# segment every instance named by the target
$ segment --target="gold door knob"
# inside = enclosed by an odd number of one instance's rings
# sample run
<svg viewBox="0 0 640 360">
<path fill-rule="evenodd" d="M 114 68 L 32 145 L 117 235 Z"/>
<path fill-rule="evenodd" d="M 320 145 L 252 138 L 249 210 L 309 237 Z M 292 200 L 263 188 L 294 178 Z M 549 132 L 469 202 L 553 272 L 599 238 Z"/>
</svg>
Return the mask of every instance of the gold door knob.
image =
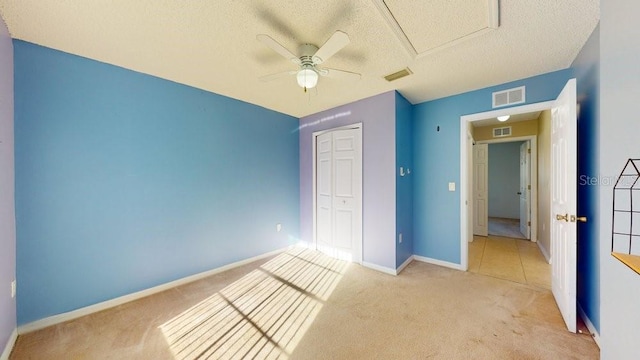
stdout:
<svg viewBox="0 0 640 360">
<path fill-rule="evenodd" d="M 560 215 L 562 214 L 557 214 L 556 217 L 556 219 L 560 221 L 564 220 L 564 221 L 568 222 L 569 220 L 568 214 Z"/>
<path fill-rule="evenodd" d="M 571 217 L 571 222 L 587 222 L 587 217 L 580 217 L 573 215 Z"/>
</svg>

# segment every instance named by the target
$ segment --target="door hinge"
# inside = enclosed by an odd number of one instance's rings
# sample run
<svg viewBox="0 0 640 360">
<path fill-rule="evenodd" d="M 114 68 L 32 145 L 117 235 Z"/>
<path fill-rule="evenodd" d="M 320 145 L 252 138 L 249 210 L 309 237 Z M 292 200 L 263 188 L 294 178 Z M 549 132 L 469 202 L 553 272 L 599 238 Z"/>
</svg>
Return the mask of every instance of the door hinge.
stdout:
<svg viewBox="0 0 640 360">
<path fill-rule="evenodd" d="M 531 149 L 529 149 L 531 148 L 527 149 L 528 153 L 531 154 Z"/>
<path fill-rule="evenodd" d="M 528 222 L 528 226 L 530 227 L 531 226 L 531 222 L 529 220 Z"/>
<path fill-rule="evenodd" d="M 531 185 L 528 185 L 528 190 L 531 190 Z"/>
</svg>

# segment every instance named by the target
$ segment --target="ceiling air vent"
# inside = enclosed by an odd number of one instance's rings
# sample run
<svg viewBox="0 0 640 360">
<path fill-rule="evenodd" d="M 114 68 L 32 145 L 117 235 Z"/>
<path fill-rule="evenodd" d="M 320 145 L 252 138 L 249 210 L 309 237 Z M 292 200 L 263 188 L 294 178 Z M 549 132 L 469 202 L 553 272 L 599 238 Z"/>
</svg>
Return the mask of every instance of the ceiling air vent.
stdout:
<svg viewBox="0 0 640 360">
<path fill-rule="evenodd" d="M 384 76 L 385 79 L 390 82 L 404 77 L 412 74 L 412 71 L 408 68 L 406 68 L 391 74 Z"/>
<path fill-rule="evenodd" d="M 511 136 L 512 132 L 511 133 L 511 128 L 510 126 L 508 127 L 494 128 L 493 131 L 493 137 L 504 137 Z"/>
<path fill-rule="evenodd" d="M 516 88 L 510 89 L 493 93 L 493 108 L 506 106 L 509 105 L 520 104 L 525 102 L 525 86 Z"/>
</svg>

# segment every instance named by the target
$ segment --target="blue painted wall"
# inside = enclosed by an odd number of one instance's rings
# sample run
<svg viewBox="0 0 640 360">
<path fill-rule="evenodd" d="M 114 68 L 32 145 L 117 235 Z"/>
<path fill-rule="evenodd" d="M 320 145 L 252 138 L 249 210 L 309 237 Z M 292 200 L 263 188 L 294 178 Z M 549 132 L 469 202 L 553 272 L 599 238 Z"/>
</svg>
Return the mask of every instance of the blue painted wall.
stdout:
<svg viewBox="0 0 640 360">
<path fill-rule="evenodd" d="M 413 160 L 412 127 L 413 107 L 403 96 L 396 92 L 395 96 L 396 110 L 396 224 L 396 268 L 404 263 L 409 257 L 413 255 L 413 174 L 407 171 L 413 171 Z M 401 176 L 399 168 L 404 167 L 405 176 Z M 399 243 L 399 234 L 402 233 L 403 237 L 402 243 Z"/>
<path fill-rule="evenodd" d="M 520 196 L 518 195 L 520 184 L 520 147 L 523 142 L 510 142 L 506 143 L 499 143 L 489 144 L 488 183 L 488 213 L 490 217 L 495 217 L 516 219 L 520 219 Z"/>
<path fill-rule="evenodd" d="M 577 57 L 572 65 L 577 81 L 578 98 L 580 109 L 578 116 L 578 173 L 579 177 L 578 190 L 578 214 L 592 220 L 585 223 L 579 223 L 577 229 L 578 233 L 577 250 L 577 268 L 578 272 L 577 285 L 577 291 L 578 303 L 598 331 L 600 331 L 600 285 L 599 228 L 598 218 L 599 198 L 599 168 L 597 154 L 599 150 L 599 126 L 600 120 L 599 99 L 600 77 L 599 73 L 600 61 L 600 28 L 597 27 Z"/>
<path fill-rule="evenodd" d="M 20 290 L 18 305 L 18 323 L 22 324 L 117 297 L 284 247 L 299 237 L 299 159 L 297 119 L 256 106 L 197 89 L 20 41 L 15 41 L 15 121 L 16 155 L 17 273 Z M 283 232 L 276 233 L 276 223 L 283 223 Z"/>
<path fill-rule="evenodd" d="M 459 191 L 460 175 L 460 116 L 492 110 L 492 92 L 525 85 L 527 104 L 554 100 L 572 75 L 571 69 L 566 69 L 475 91 L 419 104 L 414 107 L 413 141 L 414 155 L 414 254 L 460 265 L 460 195 Z M 456 182 L 456 192 L 448 192 L 448 182 Z"/>
</svg>

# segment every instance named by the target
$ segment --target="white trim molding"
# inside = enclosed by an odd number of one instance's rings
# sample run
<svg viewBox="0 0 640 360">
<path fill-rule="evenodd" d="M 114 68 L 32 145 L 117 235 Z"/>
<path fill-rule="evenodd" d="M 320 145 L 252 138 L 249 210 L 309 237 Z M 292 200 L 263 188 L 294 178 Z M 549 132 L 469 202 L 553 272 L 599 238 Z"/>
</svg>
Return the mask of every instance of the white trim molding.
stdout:
<svg viewBox="0 0 640 360">
<path fill-rule="evenodd" d="M 548 252 L 543 246 L 541 242 L 537 242 L 538 247 L 545 258 L 546 262 L 549 264 L 551 264 L 551 258 Z"/>
<path fill-rule="evenodd" d="M 409 265 L 414 259 L 414 255 L 412 255 L 396 269 L 395 270 L 391 268 L 386 267 L 371 263 L 363 261 L 362 266 L 387 274 L 395 276 L 399 275 L 405 267 Z"/>
<path fill-rule="evenodd" d="M 17 334 L 24 334 L 75 319 L 104 310 L 145 297 L 173 288 L 189 283 L 235 268 L 269 257 L 279 254 L 291 248 L 291 246 L 281 249 L 273 251 L 206 271 L 179 279 L 143 290 L 102 302 L 81 308 L 52 316 L 19 326 L 17 330 Z"/>
<path fill-rule="evenodd" d="M 598 332 L 593 324 L 589 318 L 583 310 L 579 303 L 577 303 L 577 308 L 579 316 L 582 318 L 584 322 L 599 348 L 601 348 L 600 343 L 600 337 Z"/>
<path fill-rule="evenodd" d="M 363 260 L 362 265 L 362 266 L 387 274 L 395 276 L 397 275 L 397 271 L 394 269 L 382 266 L 364 261 Z"/>
<path fill-rule="evenodd" d="M 396 275 L 400 274 L 414 259 L 414 255 L 411 255 L 408 259 L 399 266 L 396 270 Z"/>
<path fill-rule="evenodd" d="M 415 260 L 431 264 L 449 268 L 462 271 L 466 271 L 467 269 L 460 264 L 453 263 L 449 262 L 422 256 L 414 255 L 413 258 Z"/>
<path fill-rule="evenodd" d="M 7 344 L 6 344 L 2 353 L 0 356 L 0 360 L 8 360 L 10 355 L 12 351 L 18 336 L 18 331 L 16 327 L 12 332 L 8 340 Z"/>
</svg>

